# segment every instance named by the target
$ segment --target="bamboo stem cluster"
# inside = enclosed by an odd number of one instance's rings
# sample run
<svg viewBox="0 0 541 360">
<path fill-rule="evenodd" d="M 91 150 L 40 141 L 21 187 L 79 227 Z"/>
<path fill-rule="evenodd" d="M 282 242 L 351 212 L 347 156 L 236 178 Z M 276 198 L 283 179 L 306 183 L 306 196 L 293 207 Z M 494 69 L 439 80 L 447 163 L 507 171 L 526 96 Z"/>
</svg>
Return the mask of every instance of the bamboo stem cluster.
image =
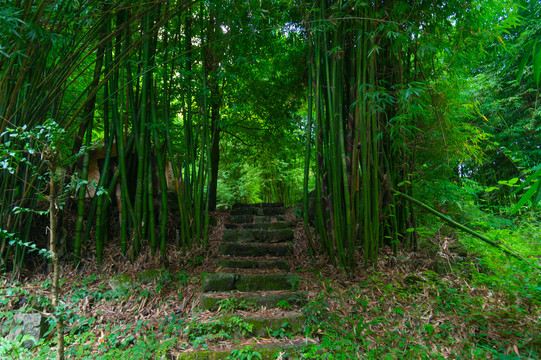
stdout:
<svg viewBox="0 0 541 360">
<path fill-rule="evenodd" d="M 378 95 L 383 92 L 390 93 L 390 89 L 402 79 L 387 75 L 398 73 L 397 68 L 403 65 L 394 61 L 395 54 L 380 25 L 379 19 L 386 11 L 379 11 L 378 5 L 343 1 L 320 1 L 310 9 L 310 17 L 306 22 L 310 45 L 310 103 L 314 103 L 314 113 L 309 105 L 308 126 L 316 131 L 315 143 L 316 161 L 314 172 L 315 176 L 315 228 L 320 240 L 321 249 L 327 253 L 332 261 L 344 266 L 355 267 L 359 252 L 364 253 L 364 265 L 375 264 L 382 246 L 389 243 L 396 252 L 399 242 L 406 242 L 412 213 L 401 203 L 394 202 L 389 190 L 391 183 L 404 182 L 404 166 L 407 159 L 405 143 L 401 146 L 392 143 L 397 139 L 387 135 L 391 126 L 388 120 L 396 115 L 397 107 L 383 106 L 378 100 Z M 305 165 L 305 184 L 309 175 L 309 167 Z M 311 148 L 307 146 L 307 159 Z"/>
<path fill-rule="evenodd" d="M 75 205 L 77 216 L 73 226 L 59 218 L 59 227 L 74 226 L 75 230 L 68 246 L 73 249 L 75 263 L 79 262 L 84 251 L 95 248 L 98 264 L 102 264 L 105 247 L 117 236 L 123 254 L 133 259 L 147 246 L 164 260 L 168 243 L 175 239 L 175 234 L 167 234 L 167 223 L 173 202 L 180 216 L 178 246 L 185 251 L 195 246 L 205 246 L 208 222 L 207 197 L 209 147 L 210 139 L 204 67 L 194 65 L 203 55 L 205 36 L 198 37 L 199 48 L 193 46 L 193 19 L 198 16 L 203 27 L 208 15 L 204 5 L 198 10 L 185 1 L 137 3 L 131 6 L 108 2 L 85 5 L 86 17 L 69 1 L 57 1 L 54 7 L 47 2 L 36 3 L 29 1 L 13 1 L 13 16 L 20 20 L 5 42 L 12 47 L 5 50 L 9 56 L 0 56 L 0 117 L 1 130 L 0 146 L 15 149 L 22 146 L 8 129 L 26 126 L 32 128 L 52 119 L 69 133 L 74 143 L 63 145 L 72 149 L 73 164 L 68 173 L 77 183 Z M 29 230 L 36 215 L 33 211 L 13 212 L 13 206 L 34 209 L 38 207 L 38 200 L 47 185 L 42 176 L 46 170 L 38 153 L 27 152 L 21 157 L 9 158 L 0 173 L 2 200 L 0 206 L 0 227 L 21 241 L 14 244 L 6 237 L 0 238 L 0 253 L 2 265 L 17 268 L 22 264 L 26 249 L 19 243 L 36 242 L 35 235 Z M 94 178 L 95 196 L 89 200 L 90 168 L 93 162 L 99 164 L 99 178 Z M 115 209 L 119 211 L 120 227 L 118 233 L 111 231 Z M 41 37 L 29 32 L 29 23 L 44 30 Z M 103 153 L 101 158 L 94 157 L 95 153 Z"/>
</svg>

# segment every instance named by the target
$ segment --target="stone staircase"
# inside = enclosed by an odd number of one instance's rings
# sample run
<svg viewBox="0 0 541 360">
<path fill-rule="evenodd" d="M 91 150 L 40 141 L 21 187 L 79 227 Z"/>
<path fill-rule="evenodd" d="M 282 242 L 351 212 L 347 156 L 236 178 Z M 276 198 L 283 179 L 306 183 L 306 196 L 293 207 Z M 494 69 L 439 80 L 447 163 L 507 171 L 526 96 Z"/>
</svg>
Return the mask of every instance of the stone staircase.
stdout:
<svg viewBox="0 0 541 360">
<path fill-rule="evenodd" d="M 283 352 L 284 359 L 289 358 L 284 354 L 293 352 L 307 343 L 297 344 L 292 339 L 296 336 L 303 335 L 305 319 L 298 307 L 305 301 L 304 293 L 297 291 L 300 278 L 289 272 L 291 268 L 288 258 L 293 255 L 294 224 L 284 219 L 285 209 L 281 203 L 271 204 L 236 204 L 231 211 L 229 220 L 224 231 L 217 261 L 218 270 L 214 273 L 204 275 L 202 283 L 203 290 L 200 305 L 203 309 L 215 311 L 228 307 L 234 308 L 236 305 L 249 306 L 249 311 L 239 311 L 235 313 L 221 316 L 216 321 L 227 322 L 232 316 L 239 317 L 245 322 L 252 325 L 252 331 L 248 334 L 243 334 L 242 338 L 264 339 L 279 336 L 284 340 L 282 345 L 277 341 L 273 341 L 273 347 Z M 267 356 L 262 352 L 263 358 L 275 359 L 272 355 Z"/>
</svg>

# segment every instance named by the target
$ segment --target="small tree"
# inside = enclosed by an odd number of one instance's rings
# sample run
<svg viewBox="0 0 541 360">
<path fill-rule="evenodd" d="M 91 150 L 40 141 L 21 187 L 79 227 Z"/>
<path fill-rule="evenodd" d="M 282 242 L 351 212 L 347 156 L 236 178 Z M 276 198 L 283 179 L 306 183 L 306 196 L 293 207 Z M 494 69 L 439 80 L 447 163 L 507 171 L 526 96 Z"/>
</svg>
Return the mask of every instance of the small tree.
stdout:
<svg viewBox="0 0 541 360">
<path fill-rule="evenodd" d="M 57 359 L 64 359 L 63 312 L 59 302 L 60 292 L 59 241 L 59 220 L 65 197 L 75 182 L 65 185 L 67 165 L 73 162 L 80 154 L 70 156 L 70 150 L 66 145 L 70 143 L 66 138 L 66 132 L 54 121 L 50 119 L 43 125 L 36 127 L 29 132 L 25 126 L 15 129 L 7 129 L 1 136 L 8 136 L 12 141 L 3 144 L 1 151 L 4 159 L 11 157 L 11 162 L 4 161 L 5 164 L 15 164 L 22 161 L 27 163 L 29 169 L 44 180 L 48 185 L 47 197 L 49 206 L 46 212 L 49 216 L 49 252 L 39 251 L 50 259 L 53 267 L 53 279 L 51 293 L 51 301 L 56 322 L 57 338 Z M 10 245 L 26 247 L 32 250 L 38 250 L 35 244 L 12 239 Z M 40 163 L 31 163 L 27 154 L 38 155 L 34 157 Z M 3 235 L 11 237 L 15 235 L 2 230 Z M 35 210 L 19 208 L 17 210 L 30 212 Z M 48 171 L 42 169 L 46 163 Z M 7 165 L 3 169 L 11 171 Z"/>
</svg>

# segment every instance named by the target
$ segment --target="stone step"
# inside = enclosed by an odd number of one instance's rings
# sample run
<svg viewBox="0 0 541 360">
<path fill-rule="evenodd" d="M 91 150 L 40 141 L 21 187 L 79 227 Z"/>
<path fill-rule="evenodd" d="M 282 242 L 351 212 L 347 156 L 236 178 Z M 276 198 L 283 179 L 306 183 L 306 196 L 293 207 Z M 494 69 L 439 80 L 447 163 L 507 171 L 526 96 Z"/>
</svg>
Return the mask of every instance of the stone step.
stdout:
<svg viewBox="0 0 541 360">
<path fill-rule="evenodd" d="M 260 257 L 264 256 L 279 257 L 284 257 L 293 254 L 293 245 L 289 243 L 283 244 L 266 244 L 252 243 L 248 244 L 240 243 L 230 243 L 224 242 L 219 245 L 219 252 L 221 255 L 245 257 Z"/>
<path fill-rule="evenodd" d="M 237 293 L 226 292 L 224 293 L 202 293 L 200 301 L 200 307 L 207 310 L 216 311 L 220 307 L 229 302 L 231 307 L 239 306 L 241 304 L 252 306 L 256 309 L 262 307 L 269 308 L 287 308 L 301 305 L 305 302 L 306 298 L 305 294 L 300 292 L 282 291 L 272 291 L 270 292 L 245 293 L 247 292 Z"/>
<path fill-rule="evenodd" d="M 231 339 L 235 340 L 238 339 L 254 337 L 277 337 L 282 329 L 282 334 L 292 336 L 304 334 L 306 316 L 296 312 L 284 312 L 278 316 L 268 317 L 264 317 L 255 315 L 235 314 L 227 315 L 208 321 L 200 322 L 208 325 L 207 328 L 214 328 L 218 331 L 221 327 L 228 328 L 228 324 L 236 325 L 240 320 L 245 323 L 251 325 L 252 331 L 241 333 L 240 331 L 231 333 Z M 187 332 L 188 338 L 193 330 L 188 326 Z"/>
<path fill-rule="evenodd" d="M 259 224 L 268 223 L 272 222 L 273 218 L 273 217 L 270 216 L 256 216 L 249 214 L 251 215 L 234 215 L 230 216 L 230 222 L 234 224 L 254 224 L 252 223 Z M 284 221 L 284 217 L 281 215 L 279 215 L 274 217 L 274 218 L 278 221 Z"/>
<path fill-rule="evenodd" d="M 230 216 L 241 216 L 239 215 L 245 216 L 249 215 L 268 216 L 281 215 L 285 214 L 285 207 L 258 207 L 248 206 L 246 207 L 241 207 L 233 208 L 230 212 Z"/>
<path fill-rule="evenodd" d="M 256 223 L 250 224 L 251 223 L 240 225 L 241 227 L 245 229 L 255 229 L 270 230 L 274 230 L 289 229 L 294 228 L 295 225 L 292 222 L 288 221 L 277 221 L 275 222 Z"/>
<path fill-rule="evenodd" d="M 227 229 L 229 230 L 224 230 L 222 240 L 223 242 L 246 243 L 252 243 L 256 242 L 261 243 L 278 243 L 290 241 L 294 239 L 294 233 L 292 229 L 272 230 L 246 229 Z"/>
<path fill-rule="evenodd" d="M 254 221 L 254 217 L 251 215 L 232 215 L 234 216 L 230 216 L 230 222 L 233 223 L 237 224 L 242 223 L 251 223 Z"/>
<path fill-rule="evenodd" d="M 226 229 L 254 229 L 269 230 L 273 230 L 290 229 L 294 227 L 293 223 L 288 221 L 279 221 L 275 222 L 255 223 L 232 223 L 234 224 L 226 223 L 225 226 Z"/>
<path fill-rule="evenodd" d="M 277 221 L 285 221 L 285 217 L 282 215 L 277 215 L 275 216 L 255 216 L 254 219 L 254 223 L 256 224 L 269 223 L 273 221 L 274 218 Z"/>
<path fill-rule="evenodd" d="M 276 202 L 278 203 L 257 203 L 253 204 L 241 203 L 235 203 L 232 207 L 232 209 L 248 207 L 258 208 L 269 207 L 282 207 L 285 205 L 281 202 Z"/>
<path fill-rule="evenodd" d="M 259 259 L 252 259 L 254 258 L 246 259 L 227 258 L 217 259 L 217 265 L 223 268 L 235 269 L 277 269 L 285 271 L 289 271 L 291 267 L 287 261 L 281 260 Z"/>
<path fill-rule="evenodd" d="M 318 344 L 317 340 L 304 338 L 302 339 L 286 340 L 282 342 L 275 342 L 269 339 L 267 344 L 264 340 L 259 340 L 255 343 L 247 345 L 255 352 L 259 353 L 262 357 L 250 357 L 253 359 L 270 360 L 283 359 L 300 359 L 304 357 L 302 355 L 305 350 Z M 245 344 L 233 347 L 226 350 L 221 349 L 215 349 L 196 351 L 192 351 L 178 354 L 176 359 L 181 360 L 208 360 L 229 359 L 233 358 L 233 350 L 240 351 L 248 346 Z M 248 357 L 239 357 L 239 359 L 248 359 Z"/>
<path fill-rule="evenodd" d="M 204 292 L 213 291 L 222 292 L 238 290 L 244 292 L 265 291 L 288 290 L 294 289 L 297 285 L 298 281 L 298 277 L 290 274 L 248 274 L 226 273 L 212 273 L 210 274 L 206 274 L 203 278 L 203 283 L 202 287 Z"/>
</svg>

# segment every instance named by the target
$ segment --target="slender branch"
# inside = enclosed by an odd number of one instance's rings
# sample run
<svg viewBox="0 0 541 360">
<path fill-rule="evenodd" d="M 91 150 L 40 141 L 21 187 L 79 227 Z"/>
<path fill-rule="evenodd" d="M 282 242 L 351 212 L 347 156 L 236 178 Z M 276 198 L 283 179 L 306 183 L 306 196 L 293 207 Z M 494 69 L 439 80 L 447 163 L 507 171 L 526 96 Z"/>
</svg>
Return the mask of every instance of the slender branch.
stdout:
<svg viewBox="0 0 541 360">
<path fill-rule="evenodd" d="M 222 129 L 219 131 L 221 131 L 233 137 L 234 137 L 240 141 L 243 145 L 253 147 L 256 145 L 254 144 L 250 144 L 246 143 L 243 139 L 236 135 L 226 130 Z"/>
</svg>

